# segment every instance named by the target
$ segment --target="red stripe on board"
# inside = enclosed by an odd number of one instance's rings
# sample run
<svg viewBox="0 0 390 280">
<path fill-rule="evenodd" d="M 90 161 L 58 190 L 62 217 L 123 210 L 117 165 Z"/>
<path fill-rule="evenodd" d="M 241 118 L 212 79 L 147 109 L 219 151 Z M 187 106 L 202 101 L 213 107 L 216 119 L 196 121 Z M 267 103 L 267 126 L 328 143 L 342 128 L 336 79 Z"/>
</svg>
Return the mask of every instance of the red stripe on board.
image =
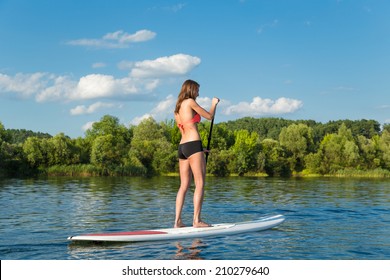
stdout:
<svg viewBox="0 0 390 280">
<path fill-rule="evenodd" d="M 167 234 L 167 232 L 159 231 L 141 230 L 140 231 L 122 232 L 104 233 L 90 234 L 86 234 L 86 236 L 115 236 L 132 235 L 144 235 L 163 234 Z"/>
</svg>

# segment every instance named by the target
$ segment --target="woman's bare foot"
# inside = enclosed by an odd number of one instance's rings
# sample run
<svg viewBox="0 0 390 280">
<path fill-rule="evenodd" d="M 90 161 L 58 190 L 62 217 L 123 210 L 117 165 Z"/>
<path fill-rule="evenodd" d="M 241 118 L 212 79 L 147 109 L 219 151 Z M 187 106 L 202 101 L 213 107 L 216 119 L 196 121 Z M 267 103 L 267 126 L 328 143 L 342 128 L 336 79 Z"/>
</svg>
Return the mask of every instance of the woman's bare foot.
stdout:
<svg viewBox="0 0 390 280">
<path fill-rule="evenodd" d="M 180 221 L 178 221 L 178 222 L 174 224 L 174 228 L 177 228 L 186 227 L 186 225 Z"/>
<path fill-rule="evenodd" d="M 194 221 L 193 226 L 193 227 L 197 228 L 206 227 L 211 227 L 211 225 L 202 221 L 195 223 Z"/>
</svg>

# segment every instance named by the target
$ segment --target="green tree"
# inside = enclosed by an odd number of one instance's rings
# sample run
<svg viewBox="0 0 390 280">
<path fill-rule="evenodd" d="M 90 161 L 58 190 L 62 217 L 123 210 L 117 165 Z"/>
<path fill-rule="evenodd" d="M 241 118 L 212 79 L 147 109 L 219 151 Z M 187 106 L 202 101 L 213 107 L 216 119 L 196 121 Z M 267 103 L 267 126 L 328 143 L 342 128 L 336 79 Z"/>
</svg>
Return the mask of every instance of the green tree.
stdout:
<svg viewBox="0 0 390 280">
<path fill-rule="evenodd" d="M 149 118 L 142 121 L 138 126 L 134 128 L 134 134 L 131 143 L 129 155 L 130 163 L 134 164 L 141 163 L 148 171 L 149 175 L 151 175 L 162 172 L 166 172 L 174 167 L 176 163 L 176 154 L 172 147 L 172 145 L 167 139 L 161 126 L 157 124 L 153 118 Z"/>
<path fill-rule="evenodd" d="M 320 169 L 322 174 L 334 173 L 338 171 L 347 168 L 353 167 L 357 167 L 360 160 L 359 150 L 353 138 L 351 130 L 347 128 L 345 124 L 342 124 L 339 129 L 338 134 L 329 134 L 325 136 L 321 143 L 320 147 L 319 154 L 322 158 L 321 165 Z"/>
<path fill-rule="evenodd" d="M 383 126 L 383 132 L 386 131 L 390 132 L 390 123 L 385 123 Z"/>
<path fill-rule="evenodd" d="M 212 149 L 210 155 L 208 159 L 207 168 L 207 172 L 215 176 L 222 177 L 228 176 L 230 173 L 229 166 L 231 161 L 233 157 L 231 151 L 226 150 L 222 150 Z"/>
<path fill-rule="evenodd" d="M 212 133 L 211 150 L 215 150 L 216 149 L 220 151 L 225 150 L 227 150 L 233 146 L 235 142 L 235 137 L 234 132 L 229 130 L 226 124 L 222 123 L 222 124 L 215 125 Z"/>
<path fill-rule="evenodd" d="M 5 137 L 5 130 L 3 125 L 0 121 L 0 148 L 1 148 L 4 140 L 3 140 Z M 3 150 L 4 149 L 0 149 L 0 170 L 2 167 L 2 163 L 4 162 L 5 158 L 5 156 L 3 152 Z"/>
<path fill-rule="evenodd" d="M 288 151 L 291 153 L 290 163 L 291 169 L 298 172 L 303 170 L 304 166 L 304 159 L 307 154 L 313 150 L 314 146 L 312 134 L 312 129 L 306 125 L 301 123 L 299 124 L 293 124 L 289 126 L 282 129 L 279 137 L 280 145 L 284 147 Z"/>
<path fill-rule="evenodd" d="M 176 124 L 174 120 L 170 120 L 170 121 L 161 122 L 160 125 L 163 130 L 165 136 L 167 140 L 175 146 L 178 146 L 180 142 L 181 138 L 180 130 L 179 129 Z"/>
<path fill-rule="evenodd" d="M 366 138 L 365 136 L 359 135 L 357 139 L 357 143 L 360 151 L 361 159 L 361 167 L 366 170 L 373 169 L 377 169 L 375 168 L 381 167 L 382 162 L 381 157 L 382 152 L 380 148 L 380 136 L 376 135 L 375 135 L 370 139 Z"/>
<path fill-rule="evenodd" d="M 97 122 L 93 123 L 92 127 L 86 131 L 86 138 L 89 139 L 94 139 L 97 137 L 107 135 L 112 135 L 115 137 L 119 137 L 124 139 L 122 140 L 129 142 L 131 139 L 131 130 L 127 129 L 124 125 L 121 125 L 118 118 L 113 116 L 108 115 L 104 115 L 99 122 Z"/>
<path fill-rule="evenodd" d="M 47 140 L 50 151 L 48 154 L 48 162 L 49 166 L 58 165 L 67 165 L 79 163 L 79 153 L 76 153 L 76 148 L 72 140 L 68 137 L 63 134 L 65 133 L 61 133 Z"/>
<path fill-rule="evenodd" d="M 0 121 L 0 145 L 5 139 L 6 131 L 2 123 Z"/>
<path fill-rule="evenodd" d="M 386 130 L 384 130 L 380 138 L 379 143 L 379 149 L 381 150 L 382 154 L 382 167 L 387 169 L 390 170 L 390 131 Z"/>
<path fill-rule="evenodd" d="M 257 158 L 258 165 L 259 171 L 264 172 L 270 176 L 289 176 L 291 173 L 285 149 L 280 145 L 278 141 L 271 139 L 264 139 L 261 143 L 261 150 Z"/>
<path fill-rule="evenodd" d="M 260 150 L 260 146 L 258 134 L 255 132 L 250 133 L 246 130 L 240 130 L 235 132 L 235 143 L 231 148 L 234 158 L 231 162 L 232 166 L 232 171 L 239 174 L 241 176 L 248 172 L 255 172 L 257 168 L 257 156 Z"/>
<path fill-rule="evenodd" d="M 34 168 L 47 167 L 47 150 L 46 139 L 40 138 L 33 136 L 35 137 L 28 137 L 26 141 L 23 144 L 23 151 L 31 167 Z"/>
<path fill-rule="evenodd" d="M 120 124 L 119 119 L 109 115 L 104 115 L 99 122 L 95 122 L 92 126 L 92 128 L 86 131 L 86 143 L 78 140 L 78 142 L 83 148 L 84 153 L 89 145 L 91 148 L 90 157 L 91 163 L 102 169 L 105 175 L 110 175 L 119 170 L 123 170 L 123 169 L 129 148 L 132 135 L 132 129 L 127 129 L 124 125 Z"/>
<path fill-rule="evenodd" d="M 92 143 L 85 138 L 79 137 L 75 139 L 72 139 L 74 147 L 78 154 L 77 156 L 80 164 L 89 164 L 90 162 L 90 158 L 92 147 Z"/>
<path fill-rule="evenodd" d="M 91 158 L 91 163 L 100 168 L 101 168 L 104 175 L 109 175 L 114 172 L 117 167 L 121 165 L 121 150 L 116 148 L 117 146 L 117 141 L 111 133 L 107 135 L 99 136 L 95 138 L 92 145 Z"/>
</svg>

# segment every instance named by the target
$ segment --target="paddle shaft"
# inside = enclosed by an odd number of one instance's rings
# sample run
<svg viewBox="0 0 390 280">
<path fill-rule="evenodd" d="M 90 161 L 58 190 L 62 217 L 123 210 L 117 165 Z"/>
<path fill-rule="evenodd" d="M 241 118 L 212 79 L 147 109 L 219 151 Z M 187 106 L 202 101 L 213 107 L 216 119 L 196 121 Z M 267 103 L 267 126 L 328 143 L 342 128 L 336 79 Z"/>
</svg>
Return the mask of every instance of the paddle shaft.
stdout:
<svg viewBox="0 0 390 280">
<path fill-rule="evenodd" d="M 207 165 L 207 163 L 210 150 L 211 139 L 212 135 L 212 131 L 214 122 L 214 118 L 216 113 L 216 106 L 215 108 L 214 115 L 211 121 L 211 123 L 208 137 L 208 141 L 206 151 L 207 149 L 206 155 L 206 159 L 205 157 L 206 163 Z"/>
</svg>

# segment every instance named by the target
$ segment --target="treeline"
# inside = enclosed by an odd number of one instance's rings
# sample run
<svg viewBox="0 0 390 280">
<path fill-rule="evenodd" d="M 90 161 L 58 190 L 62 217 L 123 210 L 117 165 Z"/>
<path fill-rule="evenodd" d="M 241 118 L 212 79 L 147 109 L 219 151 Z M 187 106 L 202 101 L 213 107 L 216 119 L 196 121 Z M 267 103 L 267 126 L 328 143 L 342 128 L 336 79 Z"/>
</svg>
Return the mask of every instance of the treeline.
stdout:
<svg viewBox="0 0 390 280">
<path fill-rule="evenodd" d="M 215 176 L 244 175 L 287 176 L 316 174 L 321 175 L 362 176 L 390 177 L 390 124 L 382 126 L 375 120 L 361 120 L 355 121 L 347 120 L 333 121 L 325 124 L 309 120 L 295 121 L 278 118 L 247 118 L 216 124 L 213 129 L 211 152 L 206 172 Z M 152 118 L 146 119 L 136 126 L 127 127 L 119 123 L 119 119 L 107 114 L 81 137 L 73 139 L 61 133 L 54 136 L 25 130 L 5 129 L 0 121 L 0 176 L 30 176 L 39 174 L 77 176 L 151 176 L 178 172 L 177 146 L 180 140 L 180 133 L 173 120 L 158 123 Z M 205 121 L 198 125 L 204 146 L 206 148 L 210 122 Z"/>
</svg>

